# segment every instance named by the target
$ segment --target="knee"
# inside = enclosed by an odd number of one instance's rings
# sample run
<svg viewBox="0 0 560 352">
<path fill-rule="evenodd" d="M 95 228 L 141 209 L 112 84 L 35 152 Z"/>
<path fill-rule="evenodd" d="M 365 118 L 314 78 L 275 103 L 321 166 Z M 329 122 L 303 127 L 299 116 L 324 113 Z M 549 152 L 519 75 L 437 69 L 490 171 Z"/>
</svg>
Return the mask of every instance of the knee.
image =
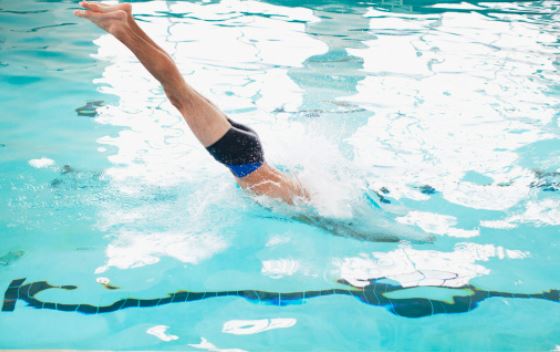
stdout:
<svg viewBox="0 0 560 352">
<path fill-rule="evenodd" d="M 177 78 L 180 74 L 175 64 L 168 58 L 168 57 L 164 56 L 157 60 L 154 66 L 155 66 L 154 72 L 157 73 L 156 79 L 161 82 L 164 86 L 173 84 L 173 81 L 177 81 Z"/>
<path fill-rule="evenodd" d="M 176 84 L 170 83 L 172 84 L 164 84 L 164 90 L 166 95 L 173 106 L 182 112 L 189 103 L 190 98 L 189 95 L 181 85 L 182 84 Z"/>
</svg>

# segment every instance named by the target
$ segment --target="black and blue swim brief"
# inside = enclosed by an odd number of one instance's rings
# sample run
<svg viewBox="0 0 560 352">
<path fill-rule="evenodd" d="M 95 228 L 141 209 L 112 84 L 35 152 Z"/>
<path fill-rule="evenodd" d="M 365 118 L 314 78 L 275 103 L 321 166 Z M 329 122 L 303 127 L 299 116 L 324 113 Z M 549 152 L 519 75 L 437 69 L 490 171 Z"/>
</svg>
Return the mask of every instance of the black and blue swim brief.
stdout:
<svg viewBox="0 0 560 352">
<path fill-rule="evenodd" d="M 219 162 L 227 166 L 234 175 L 239 178 L 246 176 L 255 171 L 264 163 L 264 152 L 258 136 L 256 132 L 250 128 L 242 124 L 233 121 L 228 118 L 228 120 L 232 126 L 225 134 L 222 138 L 206 148 L 211 155 Z"/>
</svg>

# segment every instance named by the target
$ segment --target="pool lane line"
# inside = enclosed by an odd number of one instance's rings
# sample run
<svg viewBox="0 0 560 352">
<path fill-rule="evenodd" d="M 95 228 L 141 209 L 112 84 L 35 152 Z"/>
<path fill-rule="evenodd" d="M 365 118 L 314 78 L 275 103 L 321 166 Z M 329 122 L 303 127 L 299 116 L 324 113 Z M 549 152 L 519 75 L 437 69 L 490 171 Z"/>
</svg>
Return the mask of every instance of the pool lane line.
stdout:
<svg viewBox="0 0 560 352">
<path fill-rule="evenodd" d="M 362 288 L 340 289 L 342 288 L 294 292 L 273 292 L 257 290 L 213 291 L 200 292 L 180 290 L 161 298 L 149 299 L 124 298 L 105 306 L 96 306 L 88 304 L 71 304 L 44 302 L 34 297 L 40 292 L 50 289 L 76 290 L 78 286 L 72 285 L 54 286 L 45 281 L 40 281 L 24 284 L 25 279 L 17 279 L 12 281 L 5 292 L 2 308 L 2 312 L 11 312 L 15 311 L 17 301 L 22 300 L 32 307 L 39 309 L 47 309 L 68 312 L 78 312 L 87 315 L 109 313 L 129 308 L 144 308 L 176 303 L 192 302 L 220 297 L 241 297 L 254 304 L 265 304 L 280 306 L 303 304 L 307 300 L 319 297 L 340 295 L 353 297 L 362 302 L 370 305 L 383 307 L 393 314 L 403 317 L 412 318 L 426 317 L 438 314 L 447 314 L 466 313 L 478 307 L 479 303 L 490 298 L 537 299 L 560 303 L 560 290 L 552 290 L 529 294 L 482 290 L 470 285 L 453 288 L 458 291 L 470 290 L 473 294 L 454 296 L 452 302 L 435 300 L 420 297 L 408 298 L 387 298 L 385 294 L 414 288 L 391 283 L 381 282 L 384 278 L 370 280 L 368 285 Z M 339 279 L 339 283 L 351 286 L 348 282 Z M 420 287 L 442 288 L 438 286 L 415 286 Z"/>
</svg>

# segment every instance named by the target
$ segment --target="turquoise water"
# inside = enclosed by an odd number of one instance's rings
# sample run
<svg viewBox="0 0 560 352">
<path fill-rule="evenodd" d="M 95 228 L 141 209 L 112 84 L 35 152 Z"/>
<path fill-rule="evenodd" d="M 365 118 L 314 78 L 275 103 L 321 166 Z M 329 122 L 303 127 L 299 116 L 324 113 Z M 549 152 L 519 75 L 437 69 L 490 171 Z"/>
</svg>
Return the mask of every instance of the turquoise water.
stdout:
<svg viewBox="0 0 560 352">
<path fill-rule="evenodd" d="M 313 211 L 331 221 L 375 226 L 385 220 L 397 232 L 406 225 L 421 230 L 434 241 L 383 242 L 325 230 L 291 220 L 279 209 L 265 210 L 237 189 L 227 171 L 208 156 L 168 102 L 161 88 L 122 45 L 99 30 L 72 17 L 73 2 L 0 0 L 0 287 L 4 300 L 0 320 L 0 348 L 57 348 L 80 349 L 225 351 L 504 350 L 560 350 L 559 258 L 560 234 L 560 139 L 559 8 L 557 2 L 332 1 L 268 1 L 136 2 L 133 9 L 144 29 L 174 57 L 188 81 L 235 119 L 250 125 L 260 133 L 269 162 L 297 175 L 313 195 Z"/>
</svg>

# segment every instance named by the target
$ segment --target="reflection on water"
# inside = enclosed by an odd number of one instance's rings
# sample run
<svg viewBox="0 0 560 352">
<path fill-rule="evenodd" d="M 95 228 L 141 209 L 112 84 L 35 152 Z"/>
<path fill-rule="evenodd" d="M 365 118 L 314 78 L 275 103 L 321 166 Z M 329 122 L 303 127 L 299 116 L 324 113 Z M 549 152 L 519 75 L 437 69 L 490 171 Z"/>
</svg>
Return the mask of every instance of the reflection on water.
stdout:
<svg viewBox="0 0 560 352">
<path fill-rule="evenodd" d="M 380 11 L 377 7 L 357 6 L 347 12 L 342 4 L 304 3 L 292 8 L 276 2 L 264 3 L 227 1 L 206 4 L 149 2 L 136 5 L 136 17 L 144 22 L 145 29 L 168 49 L 190 82 L 234 117 L 254 126 L 262 135 L 269 160 L 297 173 L 313 194 L 318 215 L 334 218 L 353 219 L 373 232 L 382 217 L 393 212 L 393 232 L 409 238 L 398 225 L 416 226 L 431 234 L 459 238 L 477 238 L 488 228 L 516 228 L 516 224 L 536 222 L 556 225 L 557 201 L 532 194 L 537 181 L 535 171 L 517 162 L 519 148 L 541 140 L 557 138 L 553 131 L 545 129 L 555 119 L 554 99 L 546 92 L 557 74 L 554 70 L 554 37 L 546 32 L 547 23 L 535 25 L 507 17 L 511 22 L 497 22 L 476 12 L 429 12 L 419 17 L 400 13 L 414 11 L 406 2 L 391 3 L 384 1 L 379 6 L 390 6 L 394 12 Z M 106 171 L 117 189 L 128 197 L 142 197 L 148 187 L 170 187 L 177 196 L 160 207 L 149 204 L 127 210 L 127 216 L 114 209 L 121 203 L 108 204 L 104 228 L 118 229 L 119 236 L 107 249 L 108 260 L 101 272 L 112 266 L 124 268 L 155 263 L 160 256 L 170 256 L 186 263 L 196 263 L 230 247 L 233 238 L 223 235 L 245 222 L 243 210 L 255 207 L 236 190 L 221 166 L 213 164 L 179 118 L 156 83 L 124 47 L 105 34 L 95 42 L 99 47 L 97 58 L 109 64 L 99 82 L 104 92 L 120 96 L 119 106 L 108 106 L 95 121 L 128 127 L 117 136 L 98 140 L 102 144 L 118 147 L 118 153 L 109 157 L 115 166 Z M 480 244 L 472 242 L 460 248 L 470 259 L 460 255 L 449 262 L 476 266 L 466 271 L 463 282 L 491 272 L 475 262 L 489 258 L 478 254 Z M 379 194 L 378 189 L 390 190 L 393 204 L 382 204 L 381 210 L 363 212 L 363 187 Z M 394 267 L 383 269 L 374 264 L 381 277 L 409 273 L 409 269 Z M 284 258 L 264 259 L 264 272 L 280 273 L 270 266 L 277 260 L 285 264 Z M 175 218 L 174 222 L 155 220 L 159 226 L 145 225 L 156 213 L 158 218 Z M 290 277 L 301 268 L 301 259 L 286 269 Z M 426 269 L 428 273 L 450 263 L 432 263 Z M 421 249 L 416 252 L 439 254 L 437 242 L 432 250 Z M 322 225 L 334 232 L 340 226 L 338 222 Z M 185 209 L 188 216 L 174 214 L 177 208 Z M 492 246 L 492 250 L 515 251 L 519 250 Z M 500 4 L 486 3 L 486 8 L 501 8 Z M 528 215 L 518 211 L 519 206 L 527 208 Z M 353 270 L 368 270 L 365 263 Z M 215 222 L 214 215 L 229 221 Z"/>
</svg>

